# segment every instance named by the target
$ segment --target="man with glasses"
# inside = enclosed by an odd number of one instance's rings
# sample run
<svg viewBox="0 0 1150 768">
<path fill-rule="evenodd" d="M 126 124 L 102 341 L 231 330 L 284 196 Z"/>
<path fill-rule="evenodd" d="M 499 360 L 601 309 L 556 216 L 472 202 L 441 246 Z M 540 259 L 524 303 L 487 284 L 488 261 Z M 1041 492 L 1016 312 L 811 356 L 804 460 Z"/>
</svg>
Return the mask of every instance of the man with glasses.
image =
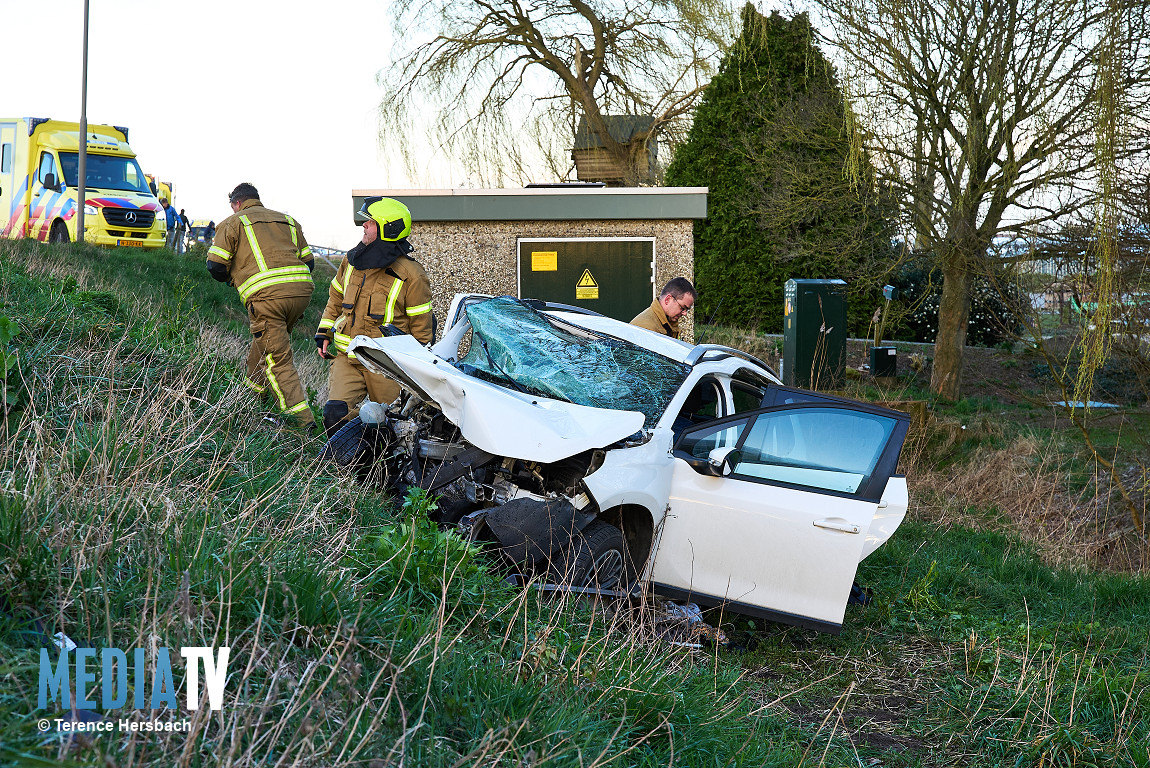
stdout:
<svg viewBox="0 0 1150 768">
<path fill-rule="evenodd" d="M 678 339 L 680 335 L 678 322 L 681 317 L 691 310 L 697 298 L 697 293 L 690 281 L 683 277 L 676 277 L 667 283 L 661 292 L 660 297 L 652 302 L 651 306 L 644 310 L 632 320 L 631 324 Z"/>
</svg>

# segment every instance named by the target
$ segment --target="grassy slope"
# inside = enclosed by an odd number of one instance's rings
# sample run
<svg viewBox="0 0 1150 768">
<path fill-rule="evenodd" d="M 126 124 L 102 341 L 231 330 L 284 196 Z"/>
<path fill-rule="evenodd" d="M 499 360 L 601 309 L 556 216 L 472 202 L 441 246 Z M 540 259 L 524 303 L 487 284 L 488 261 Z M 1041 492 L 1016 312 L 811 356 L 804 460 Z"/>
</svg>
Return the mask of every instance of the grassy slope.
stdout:
<svg viewBox="0 0 1150 768">
<path fill-rule="evenodd" d="M 349 764 L 464 765 L 864 765 L 875 759 L 886 765 L 1150 765 L 1150 666 L 1145 658 L 1150 597 L 1145 579 L 1050 569 L 1020 543 L 1004 536 L 910 522 L 861 568 L 860 581 L 875 589 L 874 605 L 850 609 L 842 636 L 830 637 L 721 617 L 737 647 L 709 655 L 652 643 L 643 618 L 547 603 L 502 586 L 464 544 L 419 521 L 418 502 L 402 510 L 313 460 L 316 444 L 263 423 L 261 407 L 242 386 L 243 316 L 232 290 L 210 282 L 198 258 L 180 259 L 169 253 L 65 248 L 0 241 L 0 314 L 17 322 L 20 369 L 7 382 L 19 408 L 10 415 L 0 466 L 0 749 L 0 763 L 66 758 L 85 765 Z M 71 748 L 36 731 L 37 668 L 45 636 L 62 630 L 82 645 L 119 647 L 231 645 L 232 657 L 224 710 L 192 712 L 192 736 L 94 736 Z M 318 389 L 323 370 L 308 361 L 303 379 Z M 301 359 L 310 353 L 306 330 L 297 344 Z"/>
</svg>

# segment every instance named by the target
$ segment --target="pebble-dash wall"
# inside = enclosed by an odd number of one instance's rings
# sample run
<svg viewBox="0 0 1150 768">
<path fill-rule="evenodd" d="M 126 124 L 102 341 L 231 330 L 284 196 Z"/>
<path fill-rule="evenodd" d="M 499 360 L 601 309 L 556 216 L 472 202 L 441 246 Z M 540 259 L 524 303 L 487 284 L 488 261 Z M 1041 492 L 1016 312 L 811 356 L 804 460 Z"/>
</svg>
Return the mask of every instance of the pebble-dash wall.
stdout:
<svg viewBox="0 0 1150 768">
<path fill-rule="evenodd" d="M 442 325 L 454 294 L 464 292 L 517 295 L 517 238 L 655 237 L 655 277 L 658 290 L 674 277 L 683 276 L 693 281 L 693 221 L 689 219 L 657 220 L 549 221 L 483 221 L 467 222 L 415 221 L 409 240 L 416 250 L 410 255 L 423 265 L 430 276 L 435 313 Z M 693 316 L 689 313 L 681 322 L 683 339 L 693 341 Z"/>
</svg>

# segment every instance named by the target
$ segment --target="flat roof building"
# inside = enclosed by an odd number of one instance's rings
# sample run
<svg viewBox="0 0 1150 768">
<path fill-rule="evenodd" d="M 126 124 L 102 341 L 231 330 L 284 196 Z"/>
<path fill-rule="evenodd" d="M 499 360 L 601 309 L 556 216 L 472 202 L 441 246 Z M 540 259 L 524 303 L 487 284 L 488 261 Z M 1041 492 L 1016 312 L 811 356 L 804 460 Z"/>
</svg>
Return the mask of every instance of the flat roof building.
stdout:
<svg viewBox="0 0 1150 768">
<path fill-rule="evenodd" d="M 626 321 L 650 304 L 657 290 L 673 277 L 684 276 L 693 281 L 693 221 L 706 218 L 707 187 L 608 188 L 583 185 L 558 185 L 509 189 L 451 189 L 445 190 L 353 189 L 352 213 L 358 210 L 366 196 L 385 196 L 401 201 L 412 211 L 412 256 L 424 266 L 431 278 L 434 311 L 442 324 L 454 293 L 473 292 L 543 299 L 585 307 Z M 684 338 L 691 339 L 693 327 L 689 314 L 683 324 Z"/>
</svg>

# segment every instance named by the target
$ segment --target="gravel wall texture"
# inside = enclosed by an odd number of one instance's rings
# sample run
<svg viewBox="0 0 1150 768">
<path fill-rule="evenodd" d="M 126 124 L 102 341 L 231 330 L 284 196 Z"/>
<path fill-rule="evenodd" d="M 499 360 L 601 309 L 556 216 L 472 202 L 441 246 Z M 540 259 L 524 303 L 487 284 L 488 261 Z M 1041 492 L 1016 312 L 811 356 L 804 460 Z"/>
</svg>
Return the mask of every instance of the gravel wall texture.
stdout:
<svg viewBox="0 0 1150 768">
<path fill-rule="evenodd" d="M 655 280 L 659 289 L 674 277 L 683 276 L 693 281 L 693 220 L 674 220 L 540 221 L 414 222 L 409 240 L 416 250 L 410 255 L 423 265 L 430 276 L 435 314 L 443 324 L 452 298 L 456 293 L 473 292 L 497 295 L 517 295 L 517 242 L 519 238 L 634 237 L 655 237 Z M 693 342 L 693 316 L 689 313 L 681 322 L 683 338 Z"/>
</svg>

